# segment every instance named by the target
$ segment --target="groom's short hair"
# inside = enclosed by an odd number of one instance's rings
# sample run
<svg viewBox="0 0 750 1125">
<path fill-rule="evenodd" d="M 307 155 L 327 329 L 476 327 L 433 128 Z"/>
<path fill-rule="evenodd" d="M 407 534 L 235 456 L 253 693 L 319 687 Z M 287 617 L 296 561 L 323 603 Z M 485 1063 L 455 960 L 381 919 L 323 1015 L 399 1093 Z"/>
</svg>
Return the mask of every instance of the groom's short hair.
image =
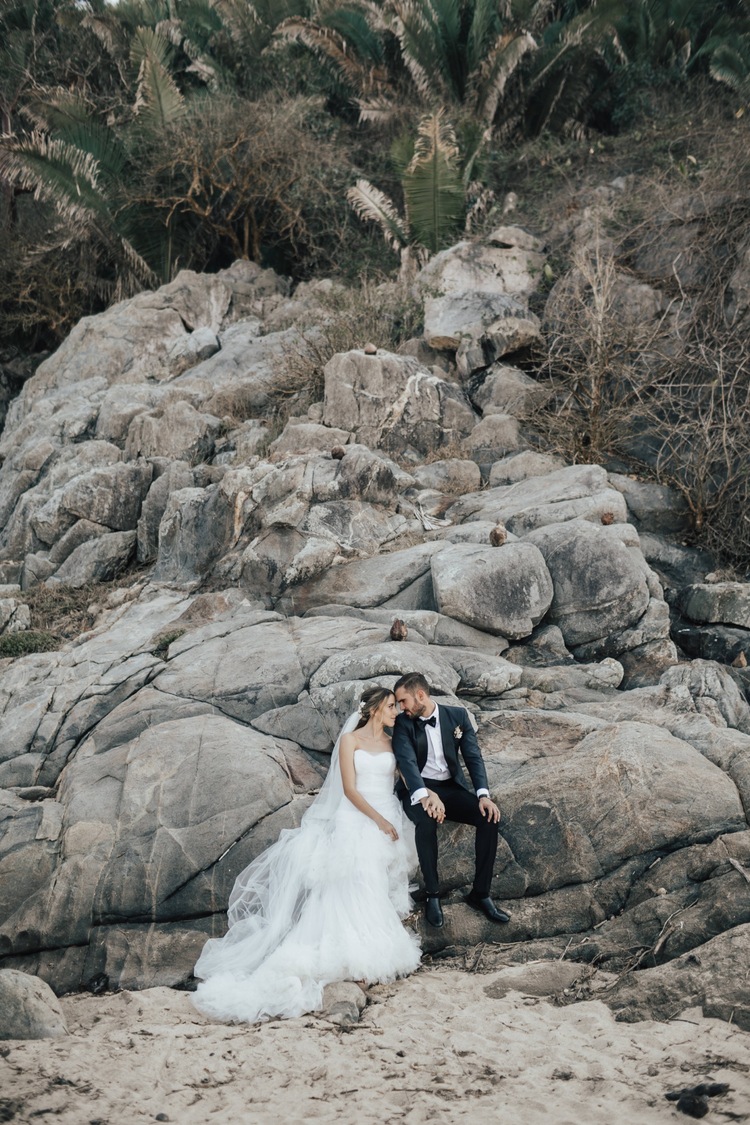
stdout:
<svg viewBox="0 0 750 1125">
<path fill-rule="evenodd" d="M 416 672 L 411 672 L 403 675 L 398 679 L 393 688 L 394 694 L 397 690 L 402 689 L 412 694 L 419 690 L 426 692 L 429 696 L 430 690 L 428 682 L 423 674 Z"/>
</svg>

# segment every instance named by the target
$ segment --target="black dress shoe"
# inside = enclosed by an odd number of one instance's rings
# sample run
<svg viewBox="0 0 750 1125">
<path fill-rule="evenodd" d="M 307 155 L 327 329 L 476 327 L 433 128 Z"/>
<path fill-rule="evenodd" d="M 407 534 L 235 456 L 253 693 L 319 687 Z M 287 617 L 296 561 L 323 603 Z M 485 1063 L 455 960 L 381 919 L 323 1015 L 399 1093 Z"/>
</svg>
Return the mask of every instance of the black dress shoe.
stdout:
<svg viewBox="0 0 750 1125">
<path fill-rule="evenodd" d="M 428 924 L 436 928 L 441 928 L 444 924 L 444 917 L 439 898 L 436 896 L 428 896 L 426 900 L 425 913 L 425 917 Z"/>
<path fill-rule="evenodd" d="M 472 893 L 464 897 L 464 900 L 470 907 L 481 912 L 490 920 L 497 923 L 506 923 L 510 921 L 510 915 L 497 907 L 489 896 L 485 897 L 480 897 Z"/>
</svg>

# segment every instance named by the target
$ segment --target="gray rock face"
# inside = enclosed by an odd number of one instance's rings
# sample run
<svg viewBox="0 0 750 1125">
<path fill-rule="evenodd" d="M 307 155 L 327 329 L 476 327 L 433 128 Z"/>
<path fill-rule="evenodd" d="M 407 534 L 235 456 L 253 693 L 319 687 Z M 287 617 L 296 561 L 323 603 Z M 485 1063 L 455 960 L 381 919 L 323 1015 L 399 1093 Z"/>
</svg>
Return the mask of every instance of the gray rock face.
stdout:
<svg viewBox="0 0 750 1125">
<path fill-rule="evenodd" d="M 465 703 L 478 727 L 492 788 L 504 814 L 492 892 L 511 909 L 509 958 L 556 955 L 625 967 L 666 934 L 657 956 L 669 961 L 716 934 L 750 924 L 750 855 L 750 710 L 743 695 L 750 673 L 703 661 L 678 664 L 660 579 L 683 592 L 680 607 L 726 646 L 749 633 L 741 594 L 702 583 L 711 561 L 668 542 L 666 532 L 684 527 L 684 509 L 657 487 L 523 448 L 520 421 L 539 390 L 528 376 L 495 360 L 540 335 L 527 303 L 543 261 L 538 243 L 508 227 L 437 256 L 426 272 L 427 330 L 447 352 L 413 340 L 400 354 L 347 352 L 327 368 L 325 399 L 289 421 L 269 450 L 268 409 L 289 349 L 300 345 L 300 329 L 315 327 L 335 287 L 322 281 L 290 293 L 282 278 L 244 262 L 209 279 L 183 272 L 172 284 L 90 319 L 27 383 L 9 413 L 0 448 L 0 581 L 16 583 L 90 581 L 132 555 L 153 568 L 92 599 L 86 633 L 58 651 L 0 662 L 0 956 L 5 967 L 37 973 L 66 991 L 105 971 L 115 987 L 185 986 L 204 938 L 223 932 L 226 903 L 237 872 L 301 818 L 325 775 L 330 747 L 365 687 L 423 670 L 442 701 Z M 473 877 L 473 832 L 454 824 L 440 829 L 447 926 L 421 933 L 426 952 L 497 939 L 497 930 L 459 900 Z M 662 300 L 654 290 L 622 284 L 623 316 L 652 315 Z M 21 592 L 0 586 L 0 629 L 20 625 Z M 405 622 L 406 639 L 389 637 L 395 616 Z M 341 1026 L 355 1018 L 349 997 Z"/>
<path fill-rule="evenodd" d="M 62 1008 L 52 990 L 44 981 L 12 969 L 0 970 L 0 1039 L 28 1040 L 63 1036 L 68 1033 Z"/>
<path fill-rule="evenodd" d="M 524 444 L 517 419 L 509 414 L 496 412 L 488 415 L 477 423 L 470 435 L 464 441 L 464 447 L 471 457 L 479 463 L 490 463 L 517 450 Z"/>
<path fill-rule="evenodd" d="M 679 609 L 691 620 L 700 623 L 713 623 L 738 626 L 750 630 L 750 583 L 729 582 L 703 583 L 688 586 L 679 593 Z"/>
<path fill-rule="evenodd" d="M 432 558 L 432 575 L 436 602 L 440 612 L 474 627 L 512 639 L 528 636 L 550 608 L 553 596 L 552 580 L 542 555 L 536 547 L 527 543 L 508 543 L 498 548 L 459 544 L 448 547 Z"/>
<path fill-rule="evenodd" d="M 630 974 L 602 997 L 622 1021 L 632 1022 L 646 1019 L 663 1020 L 671 1018 L 675 1013 L 699 1006 L 704 1016 L 730 1020 L 746 1031 L 750 1030 L 750 992 L 745 975 L 738 973 L 738 966 L 746 964 L 750 951 L 750 923 L 745 923 L 719 934 L 701 946 L 700 956 L 688 953 L 667 964 Z"/>
<path fill-rule="evenodd" d="M 584 519 L 600 524 L 603 516 L 617 522 L 625 522 L 627 517 L 626 503 L 620 493 L 608 487 L 606 473 L 598 466 L 571 466 L 538 477 L 534 476 L 504 487 L 491 488 L 487 491 L 465 496 L 449 509 L 447 515 L 456 522 L 491 519 L 493 523 L 503 522 L 508 530 L 521 537 L 544 525 L 575 519 Z"/>
<path fill-rule="evenodd" d="M 683 497 L 668 487 L 651 482 L 639 481 L 619 474 L 609 473 L 610 484 L 624 495 L 630 512 L 639 528 L 659 533 L 677 533 L 687 531 L 691 525 L 689 508 Z"/>
<path fill-rule="evenodd" d="M 126 566 L 135 553 L 136 539 L 136 531 L 126 531 L 102 534 L 83 543 L 71 553 L 48 581 L 62 584 L 76 588 L 94 581 L 107 581 L 117 576 Z"/>
<path fill-rule="evenodd" d="M 324 424 L 338 426 L 355 433 L 358 441 L 375 448 L 382 448 L 392 453 L 411 450 L 424 455 L 438 448 L 460 442 L 473 428 L 477 418 L 461 388 L 440 378 L 424 368 L 412 357 L 380 352 L 374 356 L 352 351 L 333 357 L 325 367 L 325 393 Z"/>
<path fill-rule="evenodd" d="M 460 495 L 469 492 L 477 491 L 481 484 L 481 472 L 478 466 L 473 460 L 448 459 L 435 461 L 416 468 L 413 475 L 418 482 L 425 488 L 432 488 L 444 493 Z"/>
<path fill-rule="evenodd" d="M 615 535 L 608 533 L 610 529 L 579 520 L 573 520 L 566 523 L 545 527 L 531 534 L 528 540 L 537 546 L 546 562 L 554 584 L 554 596 L 550 611 L 550 620 L 559 626 L 568 645 L 579 645 L 607 635 L 614 630 L 628 627 L 641 617 L 649 604 L 649 593 L 641 560 Z"/>
<path fill-rule="evenodd" d="M 221 425 L 220 420 L 212 415 L 196 410 L 188 401 L 174 401 L 156 413 L 140 413 L 134 417 L 129 427 L 124 452 L 129 459 L 163 457 L 195 464 L 209 459 L 213 453 L 215 441 Z"/>
<path fill-rule="evenodd" d="M 544 262 L 540 243 L 529 240 L 529 236 L 516 228 L 504 227 L 490 235 L 484 244 L 463 242 L 434 256 L 419 275 L 418 282 L 423 291 L 429 294 L 425 301 L 425 341 L 432 348 L 456 350 L 466 337 L 481 339 L 486 329 L 504 315 L 514 314 L 522 318 L 527 310 L 525 298 L 536 289 Z"/>
<path fill-rule="evenodd" d="M 518 417 L 523 417 L 539 393 L 540 388 L 535 380 L 518 369 L 507 365 L 498 364 L 491 367 L 476 390 L 470 389 L 469 393 L 472 403 L 485 416 L 496 413 L 507 414 Z"/>
</svg>

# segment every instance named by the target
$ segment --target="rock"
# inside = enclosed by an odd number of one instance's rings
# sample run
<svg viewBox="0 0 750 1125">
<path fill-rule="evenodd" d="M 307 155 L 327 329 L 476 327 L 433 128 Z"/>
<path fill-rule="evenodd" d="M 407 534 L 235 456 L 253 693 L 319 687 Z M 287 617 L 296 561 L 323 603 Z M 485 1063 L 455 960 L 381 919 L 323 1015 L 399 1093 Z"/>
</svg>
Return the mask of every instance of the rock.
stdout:
<svg viewBox="0 0 750 1125">
<path fill-rule="evenodd" d="M 430 563 L 432 555 L 444 548 L 442 544 L 432 542 L 398 551 L 390 552 L 377 557 L 338 565 L 309 582 L 296 587 L 292 604 L 298 614 L 319 606 L 335 603 L 366 608 L 387 604 L 400 609 L 434 609 Z M 427 581 L 418 589 L 416 597 L 412 598 L 409 592 L 416 589 L 422 578 Z"/>
<path fill-rule="evenodd" d="M 559 626 L 568 646 L 580 645 L 632 624 L 640 618 L 649 603 L 649 592 L 644 573 L 643 562 L 611 529 L 606 529 L 577 518 L 561 524 L 544 527 L 530 534 L 526 541 L 536 545 L 548 565 L 554 587 L 554 596 L 550 609 L 549 620 Z"/>
<path fill-rule="evenodd" d="M 131 460 L 161 456 L 194 464 L 209 460 L 213 453 L 216 438 L 221 427 L 220 418 L 198 411 L 187 401 L 176 401 L 153 413 L 140 413 L 133 418 L 129 428 L 125 448 L 125 455 Z"/>
<path fill-rule="evenodd" d="M 458 347 L 456 354 L 456 364 L 459 375 L 466 380 L 476 371 L 482 369 L 500 359 L 530 349 L 543 347 L 543 340 L 539 320 L 534 314 L 517 315 L 511 310 L 502 310 L 500 316 L 490 322 L 481 334 L 464 337 Z"/>
<path fill-rule="evenodd" d="M 90 989 L 92 981 L 104 980 L 112 990 L 136 990 L 161 987 L 186 989 L 193 981 L 192 971 L 207 938 L 222 936 L 226 928 L 223 920 L 214 915 L 207 918 L 166 923 L 127 923 L 96 926 L 86 952 L 86 958 L 76 984 L 82 979 Z"/>
<path fill-rule="evenodd" d="M 210 357 L 220 350 L 220 344 L 215 332 L 208 327 L 203 327 L 193 331 L 188 337 L 178 339 L 170 348 L 167 355 L 167 363 L 173 375 L 177 375 Z"/>
<path fill-rule="evenodd" d="M 520 448 L 523 443 L 517 419 L 508 414 L 498 413 L 489 414 L 477 424 L 467 438 L 464 439 L 463 446 L 467 452 L 478 464 L 491 463 Z"/>
<path fill-rule="evenodd" d="M 417 282 L 423 292 L 429 294 L 425 301 L 425 339 L 431 348 L 456 350 L 463 337 L 481 335 L 484 329 L 501 315 L 501 310 L 516 310 L 521 317 L 526 311 L 525 298 L 536 289 L 544 262 L 540 244 L 519 245 L 519 240 L 526 243 L 526 232 L 512 233 L 518 228 L 502 228 L 504 233 L 501 241 L 495 242 L 491 235 L 487 244 L 462 242 L 434 256 L 419 274 Z"/>
<path fill-rule="evenodd" d="M 713 558 L 708 552 L 677 545 L 660 536 L 642 531 L 639 536 L 643 553 L 650 566 L 658 573 L 664 586 L 678 589 L 689 584 L 702 582 L 704 575 L 710 571 L 715 564 Z"/>
<path fill-rule="evenodd" d="M 65 846 L 51 880 L 20 904 L 1 929 L 5 952 L 88 942 L 90 927 L 111 917 L 163 921 L 172 917 L 178 890 L 182 904 L 182 916 L 201 916 L 214 909 L 210 885 L 194 887 L 191 897 L 184 891 L 188 883 L 222 857 L 254 824 L 290 801 L 293 792 L 281 754 L 271 739 L 216 713 L 187 718 L 168 718 L 151 726 L 147 714 L 140 717 L 140 731 L 123 740 L 114 715 L 83 744 L 66 768 L 59 792 L 65 820 Z"/>
<path fill-rule="evenodd" d="M 730 1020 L 745 1031 L 750 1030 L 750 989 L 745 975 L 737 972 L 738 966 L 746 964 L 750 951 L 750 922 L 727 930 L 701 945 L 699 953 L 687 953 L 665 965 L 644 969 L 627 975 L 600 997 L 615 1011 L 619 1020 L 633 1022 L 646 1019 L 665 1020 L 690 1007 L 700 1007 L 704 1016 Z"/>
<path fill-rule="evenodd" d="M 28 630 L 31 624 L 31 616 L 28 604 L 18 601 L 14 598 L 8 598 L 0 597 L 0 634 L 12 634 Z"/>
<path fill-rule="evenodd" d="M 678 605 L 683 614 L 691 620 L 700 623 L 713 623 L 738 626 L 750 630 L 750 583 L 731 582 L 692 584 L 681 590 L 678 599 Z"/>
<path fill-rule="evenodd" d="M 636 480 L 620 474 L 609 473 L 609 481 L 625 498 L 630 512 L 635 518 L 636 527 L 658 533 L 676 533 L 688 531 L 691 526 L 691 516 L 686 500 L 678 493 L 669 487 L 652 482 Z"/>
<path fill-rule="evenodd" d="M 68 1034 L 65 1018 L 59 1002 L 50 987 L 40 979 L 12 969 L 1 969 L 0 974 L 0 1039 L 30 1040 L 63 1036 Z"/>
<path fill-rule="evenodd" d="M 538 382 L 518 369 L 507 365 L 496 364 L 487 371 L 476 389 L 469 387 L 469 396 L 472 403 L 485 417 L 491 414 L 499 413 L 521 418 L 525 415 L 535 399 L 539 397 L 540 389 Z"/>
<path fill-rule="evenodd" d="M 102 534 L 83 543 L 73 551 L 47 581 L 49 585 L 59 583 L 76 588 L 83 586 L 91 582 L 104 582 L 114 578 L 126 568 L 134 554 L 137 536 L 135 530 Z"/>
<path fill-rule="evenodd" d="M 728 664 L 732 664 L 741 657 L 750 658 L 750 630 L 723 625 L 705 626 L 691 625 L 685 622 L 679 622 L 673 627 L 672 636 L 684 653 L 691 657 Z"/>
<path fill-rule="evenodd" d="M 542 667 L 527 666 L 523 668 L 520 683 L 524 686 L 534 690 L 547 693 L 571 691 L 577 688 L 590 688 L 598 691 L 618 688 L 623 680 L 624 670 L 620 662 L 608 657 L 599 663 L 589 664 L 567 664 L 562 666 Z"/>
<path fill-rule="evenodd" d="M 562 458 L 529 450 L 523 450 L 498 460 L 493 464 L 490 472 L 489 483 L 492 488 L 499 486 L 513 484 L 536 476 L 543 477 L 555 471 L 566 467 Z"/>
<path fill-rule="evenodd" d="M 120 463 L 106 467 L 93 469 L 76 476 L 68 483 L 54 493 L 50 499 L 31 519 L 32 526 L 42 542 L 53 545 L 77 519 L 85 519 L 104 526 L 113 531 L 127 531 L 135 529 L 140 514 L 141 506 L 150 486 L 153 474 L 152 465 L 141 462 L 132 464 Z"/>
<path fill-rule="evenodd" d="M 460 677 L 458 688 L 465 695 L 493 696 L 501 695 L 514 688 L 521 682 L 522 673 L 520 668 L 499 656 L 478 653 L 471 649 L 452 648 L 444 655 Z"/>
<path fill-rule="evenodd" d="M 315 671 L 310 680 L 310 692 L 312 696 L 320 689 L 345 680 L 384 680 L 388 677 L 396 678 L 410 671 L 418 670 L 425 676 L 433 689 L 441 695 L 452 694 L 458 687 L 460 675 L 453 666 L 453 659 L 436 649 L 430 650 L 407 641 L 397 642 L 388 641 L 381 644 L 361 646 L 355 649 L 347 649 L 330 657 Z"/>
<path fill-rule="evenodd" d="M 311 699 L 308 692 L 304 690 L 296 703 L 274 708 L 255 718 L 252 723 L 255 728 L 276 738 L 288 739 L 304 748 L 317 751 L 330 751 L 332 747 L 331 733 Z"/>
<path fill-rule="evenodd" d="M 324 989 L 320 1013 L 324 1018 L 339 1026 L 345 1027 L 357 1024 L 367 1001 L 366 995 L 354 981 L 342 981 L 326 985 Z"/>
<path fill-rule="evenodd" d="M 497 656 L 509 646 L 503 638 L 491 636 L 481 631 L 433 611 L 423 610 L 400 610 L 399 614 L 408 628 L 420 635 L 430 644 L 453 647 L 467 648 Z M 349 606 L 330 605 L 310 609 L 306 616 L 353 616 L 365 621 L 377 623 L 385 627 L 391 622 L 394 613 L 388 609 L 365 609 Z"/>
<path fill-rule="evenodd" d="M 725 724 L 750 734 L 750 707 L 727 669 L 712 661 L 694 660 L 689 663 L 670 668 L 662 676 L 661 683 L 671 690 L 681 685 L 687 688 L 697 710 L 721 726 Z"/>
<path fill-rule="evenodd" d="M 464 544 L 447 546 L 432 558 L 432 574 L 435 597 L 439 612 L 477 628 L 512 639 L 528 636 L 549 609 L 553 594 L 552 581 L 542 556 L 535 546 L 525 543 L 507 543 L 501 549 Z"/>
<path fill-rule="evenodd" d="M 492 998 L 501 999 L 513 992 L 532 997 L 552 997 L 562 994 L 572 988 L 583 974 L 582 966 L 562 961 L 551 961 L 509 966 L 496 974 L 485 988 L 485 994 Z"/>
<path fill-rule="evenodd" d="M 478 490 L 481 485 L 481 472 L 478 465 L 473 460 L 453 459 L 435 461 L 415 467 L 413 474 L 415 478 L 423 488 L 431 488 L 443 493 L 460 495 Z"/>
<path fill-rule="evenodd" d="M 177 460 L 169 462 L 155 479 L 143 503 L 137 526 L 137 557 L 139 562 L 144 564 L 155 561 L 158 554 L 160 525 L 171 494 L 183 489 L 193 488 L 194 475 L 187 462 Z"/>
<path fill-rule="evenodd" d="M 352 351 L 336 355 L 326 364 L 324 421 L 326 425 L 341 427 L 356 434 L 357 441 L 369 446 L 401 454 L 411 451 L 423 455 L 461 441 L 473 428 L 477 418 L 462 390 L 421 367 L 414 358 L 380 351 L 377 356 L 365 356 L 362 352 Z"/>
<path fill-rule="evenodd" d="M 287 423 L 281 434 L 269 447 L 269 453 L 277 455 L 292 455 L 312 451 L 331 451 L 335 448 L 342 448 L 342 456 L 345 455 L 345 445 L 353 439 L 353 433 L 343 429 L 311 423 Z"/>
<path fill-rule="evenodd" d="M 101 537 L 110 533 L 110 528 L 86 519 L 79 519 L 54 545 L 49 553 L 48 559 L 53 568 L 61 566 L 75 550 L 83 544 Z"/>
<path fill-rule="evenodd" d="M 205 489 L 195 488 L 177 489 L 169 494 L 159 528 L 157 561 L 153 574 L 154 581 L 178 584 L 190 584 L 204 577 L 229 544 L 233 528 L 233 512 L 229 509 L 219 485 Z"/>
<path fill-rule="evenodd" d="M 586 735 L 569 750 L 553 739 L 529 741 L 528 749 L 514 739 L 504 754 L 495 749 L 511 740 L 507 729 L 480 724 L 479 743 L 484 748 L 491 791 L 502 795 L 502 833 L 527 879 L 527 894 L 536 895 L 571 883 L 590 882 L 618 869 L 627 859 L 662 849 L 671 849 L 747 827 L 735 786 L 725 774 L 686 743 L 654 725 L 628 722 L 606 725 Z"/>
<path fill-rule="evenodd" d="M 627 514 L 624 498 L 614 490 L 607 487 L 607 474 L 600 466 L 571 466 L 540 476 L 533 476 L 504 487 L 494 487 L 482 492 L 466 495 L 448 510 L 447 516 L 456 522 L 480 520 L 502 521 L 510 533 L 522 536 L 545 525 L 573 519 L 585 519 L 600 524 L 602 512 L 613 512 L 617 522 L 625 522 Z"/>
</svg>

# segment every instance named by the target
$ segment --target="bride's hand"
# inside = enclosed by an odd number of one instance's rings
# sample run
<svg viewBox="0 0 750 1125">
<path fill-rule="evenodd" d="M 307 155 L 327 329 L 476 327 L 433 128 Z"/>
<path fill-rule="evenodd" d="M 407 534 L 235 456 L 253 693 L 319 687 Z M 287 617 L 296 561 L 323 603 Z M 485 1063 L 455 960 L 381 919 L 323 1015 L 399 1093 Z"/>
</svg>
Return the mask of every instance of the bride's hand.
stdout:
<svg viewBox="0 0 750 1125">
<path fill-rule="evenodd" d="M 386 834 L 394 842 L 399 839 L 398 833 L 395 827 L 388 821 L 384 818 L 380 817 L 376 822 L 380 830 Z"/>
</svg>

